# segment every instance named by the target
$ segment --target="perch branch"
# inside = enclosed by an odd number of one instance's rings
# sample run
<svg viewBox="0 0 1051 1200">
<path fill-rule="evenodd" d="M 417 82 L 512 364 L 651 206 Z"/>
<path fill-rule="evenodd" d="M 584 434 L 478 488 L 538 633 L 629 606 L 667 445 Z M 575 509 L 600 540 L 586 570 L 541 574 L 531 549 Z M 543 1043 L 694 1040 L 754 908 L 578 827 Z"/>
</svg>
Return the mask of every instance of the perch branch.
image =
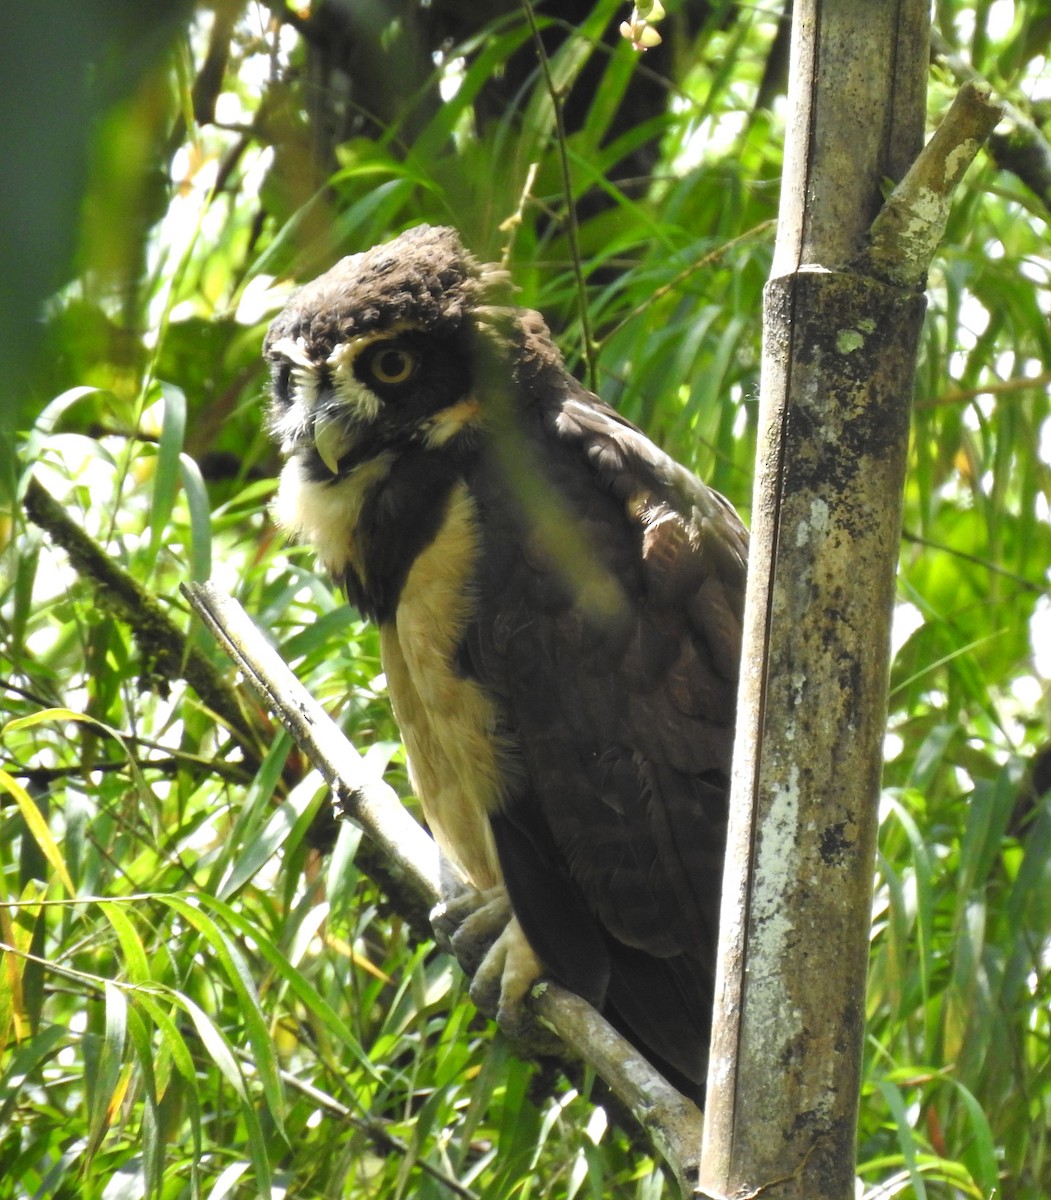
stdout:
<svg viewBox="0 0 1051 1200">
<path fill-rule="evenodd" d="M 209 584 L 183 584 L 183 594 L 218 642 L 331 787 L 338 813 L 359 825 L 373 840 L 416 905 L 431 909 L 440 899 L 439 857 L 434 842 L 402 806 L 394 790 L 365 768 L 364 761 L 320 704 L 310 695 L 236 601 Z"/>
<path fill-rule="evenodd" d="M 430 908 L 450 899 L 448 882 L 456 879 L 456 871 L 443 860 L 433 840 L 402 806 L 393 789 L 366 769 L 364 761 L 320 705 L 314 700 L 236 602 L 210 585 L 190 584 L 182 588 L 191 605 L 332 788 L 340 814 L 355 822 L 377 846 L 404 887 Z M 536 1018 L 559 1037 L 565 1048 L 591 1065 L 646 1131 L 677 1177 L 686 1196 L 696 1180 L 702 1118 L 699 1110 L 668 1083 L 590 1005 L 558 985 L 544 981 L 534 988 L 530 1003 Z"/>
</svg>

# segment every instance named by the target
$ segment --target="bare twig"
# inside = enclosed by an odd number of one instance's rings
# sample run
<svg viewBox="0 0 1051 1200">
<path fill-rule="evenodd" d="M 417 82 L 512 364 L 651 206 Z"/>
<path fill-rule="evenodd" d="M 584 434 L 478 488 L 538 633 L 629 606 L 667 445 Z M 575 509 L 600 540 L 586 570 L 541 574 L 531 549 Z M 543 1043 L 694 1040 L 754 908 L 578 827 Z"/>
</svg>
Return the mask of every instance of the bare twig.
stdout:
<svg viewBox="0 0 1051 1200">
<path fill-rule="evenodd" d="M 958 389 L 921 400 L 916 401 L 914 406 L 916 410 L 927 409 L 964 403 L 979 396 L 986 395 L 1000 397 L 1029 390 L 1041 390 L 1051 384 L 1051 371 L 1031 376 L 1022 376 L 1002 381 L 992 381 L 972 388 Z"/>
<path fill-rule="evenodd" d="M 365 767 L 364 761 L 320 704 L 310 695 L 236 601 L 209 584 L 183 584 L 183 594 L 260 697 L 322 774 L 332 789 L 338 811 L 364 829 L 378 847 L 414 907 L 432 908 L 440 900 L 441 886 L 439 856 L 434 842 L 401 804 L 393 790 Z"/>
<path fill-rule="evenodd" d="M 934 541 L 903 528 L 901 540 L 932 550 L 950 555 L 961 561 L 970 563 L 990 573 L 1008 579 L 1021 589 L 1037 595 L 1044 595 L 1045 586 L 1018 573 L 1004 568 L 989 560 L 955 547 Z"/>
<path fill-rule="evenodd" d="M 592 334 L 582 262 L 575 200 L 573 192 L 561 93 L 556 86 L 550 67 L 550 63 L 542 40 L 531 0 L 522 0 L 522 6 L 529 24 L 538 59 L 552 106 L 556 129 L 556 140 L 567 210 L 566 228 L 577 288 L 584 354 L 587 370 L 588 386 L 594 390 L 597 386 L 596 346 Z"/>
<path fill-rule="evenodd" d="M 922 287 L 937 248 L 943 236 L 955 188 L 991 131 L 1004 114 L 1003 108 L 992 99 L 990 89 L 969 81 L 963 85 L 939 126 L 900 183 L 890 195 L 870 228 L 869 244 L 856 264 L 858 270 L 890 283 L 907 288 Z"/>
<path fill-rule="evenodd" d="M 1015 174 L 1021 182 L 1037 196 L 1046 210 L 1051 211 L 1051 144 L 1035 122 L 1016 106 L 1001 98 L 1000 103 L 1005 121 L 1005 128 L 989 137 L 988 150 L 996 165 Z M 936 28 L 931 32 L 931 47 L 935 60 L 942 65 L 961 83 L 972 83 L 991 92 L 991 85 L 959 54 L 953 49 Z"/>
<path fill-rule="evenodd" d="M 16 778 L 24 778 L 38 785 L 45 785 L 69 778 L 83 777 L 90 773 L 113 774 L 128 771 L 129 765 L 126 760 L 82 762 L 55 767 L 43 767 L 0 759 L 0 767 Z M 244 784 L 251 781 L 252 775 L 242 764 L 229 764 L 210 759 L 180 753 L 160 758 L 138 760 L 135 765 L 139 772 L 154 771 L 166 775 L 175 775 L 190 769 L 217 776 L 231 782 Z"/>
<path fill-rule="evenodd" d="M 367 769 L 363 760 L 321 706 L 309 694 L 235 601 L 208 584 L 183 585 L 184 594 L 259 694 L 332 787 L 341 813 L 358 824 L 377 846 L 404 889 L 430 908 L 449 898 L 458 873 L 441 856 L 433 840 L 406 811 L 391 788 Z M 567 1049 L 590 1064 L 645 1129 L 678 1178 L 686 1196 L 696 1179 L 702 1117 L 700 1111 L 674 1088 L 585 1001 L 553 983 L 541 983 L 535 989 L 530 1003 L 537 1018 L 560 1038 Z"/>
</svg>

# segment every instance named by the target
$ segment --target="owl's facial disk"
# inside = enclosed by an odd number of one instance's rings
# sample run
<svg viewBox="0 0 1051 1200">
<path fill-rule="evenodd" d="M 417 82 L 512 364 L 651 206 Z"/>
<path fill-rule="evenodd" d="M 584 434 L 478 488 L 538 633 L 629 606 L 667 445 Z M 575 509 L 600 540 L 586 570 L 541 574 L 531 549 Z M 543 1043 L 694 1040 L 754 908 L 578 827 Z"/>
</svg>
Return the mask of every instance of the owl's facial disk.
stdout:
<svg viewBox="0 0 1051 1200">
<path fill-rule="evenodd" d="M 381 454 L 398 451 L 415 442 L 438 448 L 478 418 L 478 405 L 470 396 L 470 367 L 468 349 L 456 335 L 439 335 L 409 326 L 355 336 L 326 350 L 311 346 L 304 337 L 282 337 L 267 347 L 273 367 L 273 398 L 270 429 L 286 455 L 305 457 L 316 478 L 341 478 Z"/>
</svg>

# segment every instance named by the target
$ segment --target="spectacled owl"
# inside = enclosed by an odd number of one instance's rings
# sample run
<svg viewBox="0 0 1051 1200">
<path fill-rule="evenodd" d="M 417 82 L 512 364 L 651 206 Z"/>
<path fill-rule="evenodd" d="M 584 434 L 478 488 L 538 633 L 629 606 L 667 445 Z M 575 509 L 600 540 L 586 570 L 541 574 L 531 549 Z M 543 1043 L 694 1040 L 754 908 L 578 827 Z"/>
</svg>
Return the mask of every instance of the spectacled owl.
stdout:
<svg viewBox="0 0 1051 1200">
<path fill-rule="evenodd" d="M 281 525 L 307 542 L 359 611 L 377 623 L 389 694 L 425 818 L 444 852 L 483 893 L 505 888 L 513 915 L 498 942 L 504 1002 L 515 1002 L 542 972 L 591 1001 L 684 1093 L 700 1098 L 706 1074 L 747 550 L 746 532 L 730 504 L 572 378 L 539 314 L 514 306 L 505 272 L 475 260 L 451 229 L 421 226 L 365 253 L 349 256 L 297 292 L 269 329 L 263 350 L 272 370 L 271 430 L 286 457 L 275 507 Z"/>
</svg>

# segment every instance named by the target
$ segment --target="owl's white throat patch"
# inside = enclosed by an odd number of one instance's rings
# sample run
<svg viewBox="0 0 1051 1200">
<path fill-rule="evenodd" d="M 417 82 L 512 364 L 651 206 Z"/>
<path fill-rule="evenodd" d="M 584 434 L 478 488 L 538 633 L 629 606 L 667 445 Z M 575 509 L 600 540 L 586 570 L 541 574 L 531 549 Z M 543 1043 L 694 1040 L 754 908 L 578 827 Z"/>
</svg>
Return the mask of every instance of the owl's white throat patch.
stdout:
<svg viewBox="0 0 1051 1200">
<path fill-rule="evenodd" d="M 348 567 L 353 567 L 360 578 L 364 578 L 360 555 L 354 536 L 363 506 L 372 492 L 383 484 L 390 471 L 395 456 L 393 452 L 384 452 L 358 467 L 341 480 L 319 481 L 312 479 L 302 458 L 298 455 L 291 458 L 282 470 L 272 512 L 279 526 L 291 536 L 312 546 L 321 564 L 336 579 L 342 578 Z"/>
</svg>

